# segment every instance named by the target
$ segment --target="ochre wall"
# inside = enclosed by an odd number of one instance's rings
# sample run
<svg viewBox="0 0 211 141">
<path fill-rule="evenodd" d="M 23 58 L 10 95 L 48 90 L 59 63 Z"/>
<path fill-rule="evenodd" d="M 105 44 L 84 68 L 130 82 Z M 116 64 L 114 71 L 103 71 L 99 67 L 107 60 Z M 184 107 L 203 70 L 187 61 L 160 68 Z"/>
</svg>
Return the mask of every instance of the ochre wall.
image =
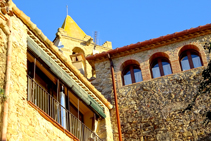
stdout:
<svg viewBox="0 0 211 141">
<path fill-rule="evenodd" d="M 43 117 L 39 113 L 36 109 L 29 105 L 27 98 L 27 30 L 28 30 L 24 23 L 18 18 L 15 16 L 11 17 L 12 25 L 12 50 L 11 67 L 10 74 L 11 72 L 10 84 L 10 88 L 9 95 L 7 99 L 9 103 L 8 117 L 7 122 L 8 120 L 7 135 L 7 140 L 22 140 L 26 141 L 28 140 L 32 141 L 45 140 L 43 141 L 52 140 L 56 140 L 60 141 L 69 140 L 71 141 L 72 139 L 64 133 L 66 131 L 61 130 L 55 126 L 50 122 Z M 111 131 L 111 127 L 110 114 L 108 108 L 104 107 L 106 113 L 106 119 L 100 119 L 98 123 L 104 123 L 98 125 L 96 132 L 100 134 L 98 135 L 107 141 L 112 141 L 113 136 Z M 5 65 L 6 49 L 5 44 L 7 39 L 5 35 L 1 34 L 0 43 L 1 48 L 0 53 L 2 57 L 1 63 Z M 0 71 L 0 77 L 4 78 L 4 69 Z M 1 83 L 2 87 L 5 83 Z M 2 78 L 0 82 L 4 81 L 2 80 Z"/>
<path fill-rule="evenodd" d="M 115 76 L 117 87 L 118 102 L 120 114 L 121 126 L 123 139 L 124 141 L 153 140 L 163 141 L 168 140 L 197 140 L 208 137 L 211 132 L 210 124 L 206 127 L 204 127 L 203 122 L 205 118 L 202 114 L 205 107 L 211 108 L 210 100 L 207 95 L 198 98 L 192 112 L 188 111 L 183 114 L 178 112 L 185 108 L 192 100 L 198 89 L 199 83 L 202 79 L 201 74 L 204 68 L 204 66 L 182 72 L 180 67 L 178 54 L 181 48 L 188 45 L 193 45 L 197 47 L 202 58 L 205 67 L 210 58 L 208 51 L 203 49 L 204 43 L 210 41 L 211 37 L 209 34 L 205 36 L 196 38 L 181 42 L 176 43 L 150 50 L 118 58 L 113 59 L 114 64 Z M 96 73 L 96 79 L 91 83 L 109 100 L 114 106 L 114 100 L 112 84 L 109 61 L 95 63 Z M 163 52 L 167 54 L 171 63 L 173 74 L 153 79 L 151 77 L 149 60 L 152 55 L 158 52 Z M 121 70 L 121 65 L 128 60 L 134 60 L 139 61 L 144 81 L 124 86 L 122 85 Z M 114 139 L 116 141 L 118 140 L 118 134 L 115 108 L 111 112 L 111 116 Z"/>
<path fill-rule="evenodd" d="M 42 140 L 72 140 L 68 137 L 64 133 L 42 117 L 38 112 L 27 103 L 27 65 L 27 35 L 26 26 L 17 18 L 14 16 L 11 18 L 12 22 L 12 47 L 11 70 L 11 77 L 9 97 L 8 98 L 9 102 L 8 121 L 7 136 L 7 140 L 29 140 L 33 141 Z"/>
<path fill-rule="evenodd" d="M 7 37 L 4 32 L 0 29 L 0 87 L 1 89 L 5 89 L 5 80 L 6 62 L 7 46 Z M 0 95 L 0 138 L 1 140 L 2 132 L 2 125 L 3 119 L 2 121 L 3 113 L 3 105 L 4 99 L 3 95 Z"/>
<path fill-rule="evenodd" d="M 87 41 L 91 38 L 90 36 L 86 36 L 83 40 L 71 38 L 63 28 L 59 28 L 57 35 L 58 36 L 57 39 L 61 39 L 60 40 L 64 46 L 65 47 L 61 49 L 64 54 L 69 58 L 70 55 L 72 55 L 72 50 L 77 47 L 78 48 L 80 48 L 85 53 L 84 56 L 92 55 L 94 47 L 94 43 L 92 40 L 91 43 L 88 45 L 86 45 L 86 41 Z M 111 42 L 106 42 L 101 46 L 97 45 L 96 48 L 96 50 L 100 52 L 107 51 L 111 49 L 112 49 L 112 47 Z M 92 69 L 89 63 L 86 61 L 87 74 L 87 78 L 91 78 L 92 76 Z"/>
</svg>

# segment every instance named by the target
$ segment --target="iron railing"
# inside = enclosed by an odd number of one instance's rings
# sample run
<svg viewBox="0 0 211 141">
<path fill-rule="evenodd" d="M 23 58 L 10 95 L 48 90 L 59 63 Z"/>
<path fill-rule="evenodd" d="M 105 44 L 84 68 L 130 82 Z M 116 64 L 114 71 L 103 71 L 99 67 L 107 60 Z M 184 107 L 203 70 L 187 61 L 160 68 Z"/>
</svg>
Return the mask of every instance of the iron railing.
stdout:
<svg viewBox="0 0 211 141">
<path fill-rule="evenodd" d="M 62 106 L 62 103 L 57 100 L 45 90 L 37 83 L 31 78 L 28 75 L 28 101 L 30 101 L 40 108 L 41 109 L 51 117 L 55 120 L 62 126 L 69 131 L 81 141 L 102 141 L 96 134 L 83 123 L 68 110 L 66 108 Z"/>
</svg>

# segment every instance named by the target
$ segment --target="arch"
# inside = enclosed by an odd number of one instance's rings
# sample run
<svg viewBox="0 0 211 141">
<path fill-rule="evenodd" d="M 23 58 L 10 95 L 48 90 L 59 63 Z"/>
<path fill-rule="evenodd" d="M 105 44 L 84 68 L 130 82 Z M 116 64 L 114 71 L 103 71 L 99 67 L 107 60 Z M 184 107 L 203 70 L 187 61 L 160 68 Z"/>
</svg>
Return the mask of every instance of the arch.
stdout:
<svg viewBox="0 0 211 141">
<path fill-rule="evenodd" d="M 71 59 L 73 62 L 85 60 L 85 54 L 84 50 L 79 47 L 76 47 L 72 49 L 72 55 L 70 55 Z"/>
<path fill-rule="evenodd" d="M 140 66 L 139 62 L 133 59 L 129 59 L 131 60 L 128 60 L 121 64 L 120 69 L 120 71 L 124 71 L 122 70 L 127 66 L 132 64 Z"/>
<path fill-rule="evenodd" d="M 154 59 L 157 58 L 162 57 L 163 58 L 167 58 L 169 61 L 169 55 L 163 52 L 158 52 L 156 53 L 155 53 L 152 55 L 151 56 L 149 59 L 149 63 L 151 64 Z"/>
<path fill-rule="evenodd" d="M 85 54 L 84 50 L 79 47 L 74 47 L 72 50 L 72 54 L 75 54 L 82 53 L 84 56 Z"/>
<path fill-rule="evenodd" d="M 201 56 L 200 49 L 195 45 L 188 44 L 190 45 L 186 45 L 181 48 L 178 52 L 178 56 L 180 56 L 182 52 L 186 51 L 187 50 L 193 50 L 197 51 Z"/>
<path fill-rule="evenodd" d="M 166 75 L 172 74 L 172 69 L 171 64 L 169 60 L 169 56 L 165 53 L 161 52 L 158 52 L 154 54 L 150 57 L 149 61 L 150 65 L 151 77 L 154 78 Z"/>
<path fill-rule="evenodd" d="M 138 61 L 134 60 L 128 60 L 126 61 L 122 64 L 120 69 L 122 74 L 122 84 L 125 85 L 126 85 L 138 82 L 143 81 L 141 70 L 140 66 Z"/>
<path fill-rule="evenodd" d="M 126 56 L 117 62 L 114 64 L 116 64 L 115 67 L 115 71 L 118 72 L 122 71 L 122 67 L 126 61 L 132 60 L 137 61 L 135 62 L 139 65 L 142 65 L 140 64 L 144 61 L 139 58 L 141 57 L 137 57 L 130 55 L 131 56 Z"/>
<path fill-rule="evenodd" d="M 180 50 L 178 54 L 179 58 L 180 66 L 181 66 L 181 70 L 183 71 L 199 67 L 203 66 L 203 61 L 201 55 L 200 49 L 197 46 L 193 45 L 187 45 L 183 46 Z"/>
</svg>

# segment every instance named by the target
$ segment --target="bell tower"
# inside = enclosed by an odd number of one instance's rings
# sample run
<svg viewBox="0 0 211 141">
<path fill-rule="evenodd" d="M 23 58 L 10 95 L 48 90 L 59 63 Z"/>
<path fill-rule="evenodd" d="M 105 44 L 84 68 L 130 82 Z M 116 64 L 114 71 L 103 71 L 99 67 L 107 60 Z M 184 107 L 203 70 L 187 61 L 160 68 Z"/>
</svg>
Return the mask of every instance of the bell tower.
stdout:
<svg viewBox="0 0 211 141">
<path fill-rule="evenodd" d="M 69 15 L 67 15 L 61 28 L 59 28 L 57 34 L 56 32 L 56 37 L 53 42 L 60 50 L 72 63 L 85 77 L 89 79 L 95 75 L 93 70 L 94 70 L 85 58 L 87 56 L 91 55 L 105 51 L 111 50 L 112 46 L 111 42 L 107 41 L 102 45 L 98 45 L 97 46 L 95 42 L 93 42 L 93 38 L 85 33 Z"/>
</svg>

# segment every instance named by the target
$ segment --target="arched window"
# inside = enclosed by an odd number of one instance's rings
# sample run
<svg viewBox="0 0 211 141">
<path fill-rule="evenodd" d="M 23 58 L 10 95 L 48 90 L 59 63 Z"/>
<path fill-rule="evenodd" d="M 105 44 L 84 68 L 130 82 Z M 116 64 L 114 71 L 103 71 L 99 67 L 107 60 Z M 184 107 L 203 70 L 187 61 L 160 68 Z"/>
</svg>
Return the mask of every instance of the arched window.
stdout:
<svg viewBox="0 0 211 141">
<path fill-rule="evenodd" d="M 126 85 L 138 82 L 143 81 L 141 70 L 139 66 L 137 65 L 131 64 L 133 65 L 129 65 L 125 67 L 122 74 L 123 74 L 123 85 Z"/>
<path fill-rule="evenodd" d="M 166 58 L 158 57 L 160 58 L 157 58 L 153 59 L 152 64 L 151 62 L 151 67 L 152 77 L 155 78 L 166 75 L 171 74 L 172 74 L 171 66 L 168 59 Z"/>
<path fill-rule="evenodd" d="M 182 71 L 188 70 L 194 68 L 196 68 L 202 66 L 202 62 L 200 57 L 197 51 L 193 50 L 185 50 L 187 51 L 183 51 L 180 56 L 180 62 Z"/>
</svg>

